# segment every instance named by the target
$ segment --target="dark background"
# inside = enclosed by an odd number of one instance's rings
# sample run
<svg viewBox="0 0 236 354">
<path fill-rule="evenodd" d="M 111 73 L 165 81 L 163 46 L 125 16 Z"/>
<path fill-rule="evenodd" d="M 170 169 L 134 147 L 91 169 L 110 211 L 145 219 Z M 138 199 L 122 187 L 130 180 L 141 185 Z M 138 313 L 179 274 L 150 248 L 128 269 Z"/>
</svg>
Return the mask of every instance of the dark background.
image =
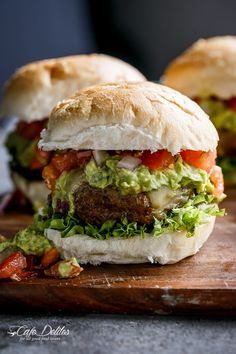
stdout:
<svg viewBox="0 0 236 354">
<path fill-rule="evenodd" d="M 151 80 L 157 80 L 170 60 L 180 53 L 199 37 L 228 34 L 236 34 L 236 0 L 230 0 L 131 0 L 0 0 L 0 27 L 1 57 L 0 86 L 17 67 L 34 60 L 79 53 L 104 52 L 124 59 L 137 67 Z"/>
</svg>

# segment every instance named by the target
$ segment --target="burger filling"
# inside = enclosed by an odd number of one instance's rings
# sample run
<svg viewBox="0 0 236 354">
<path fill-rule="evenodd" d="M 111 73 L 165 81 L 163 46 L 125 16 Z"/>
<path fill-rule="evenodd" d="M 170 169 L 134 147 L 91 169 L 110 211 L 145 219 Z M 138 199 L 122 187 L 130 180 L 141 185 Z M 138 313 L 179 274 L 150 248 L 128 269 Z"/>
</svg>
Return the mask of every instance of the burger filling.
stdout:
<svg viewBox="0 0 236 354">
<path fill-rule="evenodd" d="M 199 96 L 196 100 L 203 109 L 207 112 L 218 131 L 220 139 L 220 142 L 218 148 L 218 163 L 222 168 L 226 181 L 234 183 L 236 182 L 236 98 L 234 97 L 228 100 L 222 100 L 216 97 L 209 96 L 211 97 L 200 98 Z"/>
<path fill-rule="evenodd" d="M 51 192 L 48 199 L 48 207 L 41 211 L 35 220 L 38 230 L 49 228 L 61 231 L 62 237 L 83 234 L 100 239 L 106 239 L 112 237 L 131 237 L 137 235 L 143 236 L 149 234 L 159 236 L 165 232 L 178 231 L 186 231 L 187 236 L 191 237 L 198 225 L 207 222 L 210 216 L 223 215 L 224 211 L 219 209 L 217 203 L 223 199 L 223 180 L 221 168 L 215 165 L 216 152 L 207 152 L 186 150 L 177 155 L 173 156 L 166 150 L 154 152 L 146 151 L 82 151 L 69 150 L 54 153 L 49 164 L 43 169 L 43 176 Z"/>
</svg>

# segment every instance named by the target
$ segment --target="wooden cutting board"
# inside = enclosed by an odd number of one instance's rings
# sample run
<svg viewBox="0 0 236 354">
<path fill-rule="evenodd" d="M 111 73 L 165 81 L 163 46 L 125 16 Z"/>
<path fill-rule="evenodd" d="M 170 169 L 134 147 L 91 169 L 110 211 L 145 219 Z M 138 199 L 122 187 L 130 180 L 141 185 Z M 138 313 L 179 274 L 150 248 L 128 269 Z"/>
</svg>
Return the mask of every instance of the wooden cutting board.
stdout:
<svg viewBox="0 0 236 354">
<path fill-rule="evenodd" d="M 8 281 L 0 281 L 0 309 L 5 311 L 18 309 L 59 311 L 63 310 L 75 312 L 136 313 L 168 314 L 175 313 L 191 313 L 217 315 L 236 315 L 236 190 L 228 192 L 229 198 L 223 203 L 228 215 L 223 218 L 218 218 L 213 234 L 197 255 L 188 258 L 174 265 L 159 266 L 150 264 L 130 265 L 118 265 L 84 266 L 84 270 L 78 278 L 70 280 L 60 280 L 43 277 L 20 282 Z M 31 217 L 24 215 L 5 215 L 0 218 L 0 233 L 10 236 L 16 231 L 31 222 Z"/>
</svg>

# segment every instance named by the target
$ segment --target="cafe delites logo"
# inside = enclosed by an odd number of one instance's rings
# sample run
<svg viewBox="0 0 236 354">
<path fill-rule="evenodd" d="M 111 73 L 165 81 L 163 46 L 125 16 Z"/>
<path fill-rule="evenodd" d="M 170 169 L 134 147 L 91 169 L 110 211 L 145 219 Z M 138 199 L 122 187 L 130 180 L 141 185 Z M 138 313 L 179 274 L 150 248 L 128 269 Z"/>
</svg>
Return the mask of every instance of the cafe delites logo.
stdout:
<svg viewBox="0 0 236 354">
<path fill-rule="evenodd" d="M 55 328 L 48 324 L 47 324 L 42 328 L 41 329 L 34 327 L 36 326 L 30 327 L 27 325 L 19 325 L 9 326 L 7 333 L 10 337 L 14 337 L 19 339 L 19 341 L 40 341 L 59 340 L 66 336 L 70 334 L 69 328 L 68 330 L 65 326 L 59 326 Z"/>
</svg>

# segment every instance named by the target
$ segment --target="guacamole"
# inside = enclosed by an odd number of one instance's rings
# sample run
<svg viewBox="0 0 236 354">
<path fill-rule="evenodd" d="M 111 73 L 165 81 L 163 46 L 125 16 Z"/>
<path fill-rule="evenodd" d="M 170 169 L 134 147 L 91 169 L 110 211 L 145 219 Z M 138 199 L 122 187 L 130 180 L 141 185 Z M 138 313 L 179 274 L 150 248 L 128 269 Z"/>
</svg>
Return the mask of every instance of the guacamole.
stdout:
<svg viewBox="0 0 236 354">
<path fill-rule="evenodd" d="M 43 234 L 43 233 L 38 230 L 37 229 L 36 225 L 32 226 L 30 226 L 27 228 L 18 232 L 13 238 L 7 240 L 0 243 L 0 252 L 1 252 L 7 248 L 10 247 L 14 249 L 19 249 L 23 251 L 25 255 L 32 255 L 41 256 L 46 252 L 52 247 L 49 241 Z"/>
</svg>

